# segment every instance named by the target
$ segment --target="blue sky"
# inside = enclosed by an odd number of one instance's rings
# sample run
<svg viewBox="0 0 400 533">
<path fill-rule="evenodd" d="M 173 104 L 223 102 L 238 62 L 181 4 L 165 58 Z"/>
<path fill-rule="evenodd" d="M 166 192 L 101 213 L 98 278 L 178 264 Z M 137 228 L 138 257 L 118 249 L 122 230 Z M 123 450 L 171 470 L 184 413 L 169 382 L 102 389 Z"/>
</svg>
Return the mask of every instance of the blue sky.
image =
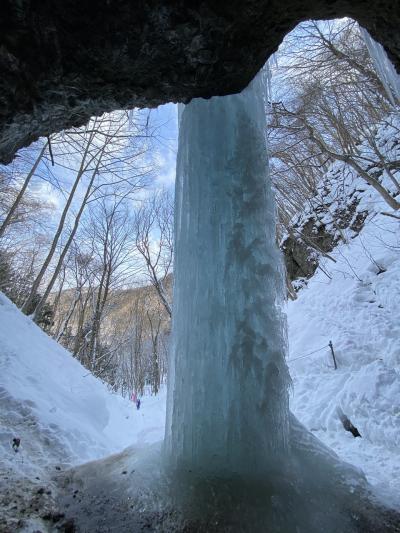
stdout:
<svg viewBox="0 0 400 533">
<path fill-rule="evenodd" d="M 156 137 L 154 145 L 156 151 L 155 158 L 158 165 L 158 169 L 155 183 L 161 187 L 172 188 L 175 182 L 176 159 L 178 143 L 177 106 L 178 105 L 170 103 L 159 107 L 151 111 L 151 120 L 156 127 Z"/>
<path fill-rule="evenodd" d="M 177 105 L 170 103 L 151 110 L 149 124 L 154 133 L 151 152 L 149 156 L 155 164 L 154 181 L 150 189 L 156 188 L 174 189 L 178 141 L 177 112 Z M 75 178 L 76 172 L 59 165 L 59 158 L 55 156 L 55 166 L 51 165 L 49 160 L 46 164 L 40 164 L 37 177 L 32 180 L 31 189 L 39 197 L 55 206 L 57 210 L 52 213 L 52 218 L 58 219 L 59 213 L 65 203 L 66 197 Z M 41 139 L 30 147 L 22 149 L 17 157 L 7 170 L 14 173 L 19 167 L 21 178 L 25 176 L 27 171 L 32 164 L 45 139 Z M 74 203 L 79 202 L 81 195 L 81 188 L 79 186 Z M 55 182 L 59 183 L 63 191 L 54 187 Z M 53 182 L 53 186 L 48 183 L 49 178 Z M 146 114 L 150 111 L 146 109 L 142 111 Z"/>
</svg>

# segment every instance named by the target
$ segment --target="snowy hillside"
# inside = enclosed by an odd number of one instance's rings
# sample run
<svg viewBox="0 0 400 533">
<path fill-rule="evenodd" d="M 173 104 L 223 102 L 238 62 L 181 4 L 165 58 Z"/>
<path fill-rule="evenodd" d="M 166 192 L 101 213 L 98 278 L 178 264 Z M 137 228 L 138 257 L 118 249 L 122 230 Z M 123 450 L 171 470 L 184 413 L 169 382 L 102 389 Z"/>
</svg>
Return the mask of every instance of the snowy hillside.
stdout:
<svg viewBox="0 0 400 533">
<path fill-rule="evenodd" d="M 339 161 L 329 164 L 328 170 L 321 180 L 313 197 L 309 199 L 300 213 L 291 221 L 290 230 L 283 233 L 280 244 L 284 254 L 288 275 L 295 288 L 302 287 L 305 279 L 310 278 L 314 273 L 321 257 L 330 252 L 341 242 L 353 239 L 370 219 L 371 215 L 392 210 L 373 186 L 369 185 L 349 164 Z M 382 157 L 393 164 L 383 167 L 378 156 L 371 147 L 369 142 L 362 142 L 357 146 L 360 156 L 360 168 L 376 181 L 391 197 L 399 200 L 400 174 L 398 167 L 400 156 L 400 140 L 398 134 L 400 126 L 400 117 L 396 114 L 390 114 L 377 127 L 374 137 L 374 143 Z"/>
<path fill-rule="evenodd" d="M 129 445 L 150 443 L 162 439 L 163 411 L 162 395 L 156 399 L 147 395 L 142 402 L 142 409 L 138 412 L 132 403 L 116 394 L 112 394 L 102 382 L 94 377 L 64 349 L 39 329 L 29 318 L 24 316 L 5 296 L 0 295 L 0 462 L 3 472 L 5 467 L 29 477 L 42 475 L 47 466 L 61 465 L 65 467 L 101 457 L 121 450 Z M 11 447 L 13 437 L 21 438 L 21 450 L 15 454 Z"/>
<path fill-rule="evenodd" d="M 390 499 L 400 504 L 400 320 L 400 220 L 392 216 L 387 204 L 377 192 L 344 163 L 334 162 L 330 167 L 315 199 L 295 223 L 303 230 L 309 225 L 310 234 L 321 235 L 332 237 L 328 257 L 312 251 L 315 274 L 308 280 L 296 280 L 294 284 L 299 287 L 298 298 L 288 304 L 289 347 L 288 362 L 293 384 L 291 407 L 296 416 L 319 438 L 334 449 L 342 458 L 362 468 L 371 482 Z M 400 156 L 398 136 L 399 118 L 394 114 L 381 124 L 376 133 L 376 144 L 390 161 L 397 161 Z M 377 158 L 364 143 L 359 148 L 365 160 L 369 162 L 368 170 L 396 197 L 395 181 L 400 177 L 398 169 L 390 174 L 373 161 Z M 362 438 L 356 438 L 344 430 L 337 413 L 338 408 L 344 412 L 361 433 Z M 328 342 L 332 341 L 338 367 L 336 371 Z"/>
<path fill-rule="evenodd" d="M 298 299 L 288 304 L 289 344 L 289 366 L 293 382 L 291 407 L 295 414 L 314 434 L 331 447 L 344 459 L 360 467 L 375 486 L 388 497 L 400 504 L 400 341 L 400 221 L 374 213 L 368 219 L 362 232 L 347 244 L 339 245 L 331 254 L 336 263 L 327 259 L 309 282 L 298 294 Z M 343 429 L 336 412 L 339 406 L 359 430 L 363 438 L 355 438 Z M 338 366 L 335 371 L 328 342 L 332 340 Z"/>
</svg>

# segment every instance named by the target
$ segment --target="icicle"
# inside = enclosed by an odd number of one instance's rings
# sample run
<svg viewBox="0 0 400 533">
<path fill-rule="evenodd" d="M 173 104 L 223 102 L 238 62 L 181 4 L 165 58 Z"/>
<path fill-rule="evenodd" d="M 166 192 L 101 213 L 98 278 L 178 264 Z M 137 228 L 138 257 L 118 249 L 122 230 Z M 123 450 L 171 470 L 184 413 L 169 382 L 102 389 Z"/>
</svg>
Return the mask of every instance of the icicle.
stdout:
<svg viewBox="0 0 400 533">
<path fill-rule="evenodd" d="M 180 126 L 182 116 L 185 106 L 185 104 L 180 103 L 177 105 L 178 113 L 178 128 L 179 130 Z"/>
<path fill-rule="evenodd" d="M 268 60 L 259 74 L 262 78 L 262 83 L 264 87 L 264 91 L 263 92 L 264 96 L 265 108 L 271 108 L 272 102 L 272 90 L 273 68 L 278 68 L 277 53 L 274 53 Z"/>
<path fill-rule="evenodd" d="M 375 68 L 389 98 L 393 106 L 397 106 L 395 100 L 400 101 L 400 77 L 388 56 L 383 46 L 378 43 L 373 39 L 365 28 L 360 27 L 360 31 L 374 64 Z"/>
</svg>

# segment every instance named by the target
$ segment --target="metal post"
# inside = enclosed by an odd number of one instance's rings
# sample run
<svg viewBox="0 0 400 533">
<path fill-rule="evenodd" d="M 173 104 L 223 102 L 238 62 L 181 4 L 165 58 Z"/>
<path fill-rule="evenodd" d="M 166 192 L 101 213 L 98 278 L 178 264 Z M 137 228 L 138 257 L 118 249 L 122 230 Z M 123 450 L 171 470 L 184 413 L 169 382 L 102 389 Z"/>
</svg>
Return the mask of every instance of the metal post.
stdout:
<svg viewBox="0 0 400 533">
<path fill-rule="evenodd" d="M 332 341 L 329 341 L 329 345 L 331 352 L 333 360 L 335 370 L 337 370 L 337 364 L 333 347 Z"/>
</svg>

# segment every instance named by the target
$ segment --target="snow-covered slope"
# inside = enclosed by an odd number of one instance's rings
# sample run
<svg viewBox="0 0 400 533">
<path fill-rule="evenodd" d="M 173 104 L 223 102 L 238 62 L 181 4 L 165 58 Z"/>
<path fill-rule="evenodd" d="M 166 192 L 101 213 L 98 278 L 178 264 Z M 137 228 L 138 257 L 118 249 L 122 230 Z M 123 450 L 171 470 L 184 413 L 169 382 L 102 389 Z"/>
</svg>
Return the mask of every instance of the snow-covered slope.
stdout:
<svg viewBox="0 0 400 533">
<path fill-rule="evenodd" d="M 334 449 L 343 459 L 360 467 L 366 474 L 370 482 L 400 505 L 400 213 L 393 212 L 377 191 L 345 163 L 333 162 L 323 180 L 317 194 L 293 224 L 302 231 L 309 225 L 309 240 L 321 234 L 333 237 L 320 242 L 321 246 L 330 242 L 329 258 L 313 250 L 310 257 L 315 259 L 316 272 L 308 281 L 296 279 L 295 284 L 299 288 L 298 299 L 288 303 L 289 346 L 288 363 L 293 382 L 291 408 L 298 418 L 319 438 Z M 383 169 L 369 143 L 364 142 L 358 147 L 362 164 L 395 198 L 400 199 L 396 182 L 400 182 L 400 172 L 395 165 L 390 173 Z M 395 112 L 378 126 L 375 138 L 376 145 L 388 161 L 398 161 L 400 157 L 399 116 Z M 344 412 L 361 433 L 362 438 L 355 438 L 344 430 L 337 413 L 338 408 Z M 335 371 L 328 341 L 332 341 L 338 365 Z"/>
<path fill-rule="evenodd" d="M 132 403 L 116 394 L 112 394 L 102 382 L 94 377 L 64 349 L 39 329 L 29 318 L 24 316 L 6 297 L 0 294 L 0 466 L 30 477 L 41 475 L 46 466 L 58 464 L 62 466 L 72 465 L 101 457 L 119 451 L 132 444 L 145 444 L 161 440 L 164 417 L 164 392 L 157 398 L 147 396 L 143 399 L 141 411 L 137 411 Z M 13 437 L 21 438 L 21 448 L 19 453 L 14 453 L 11 446 Z"/>
<path fill-rule="evenodd" d="M 329 165 L 328 170 L 321 179 L 313 197 L 308 200 L 301 211 L 291 220 L 290 231 L 284 231 L 280 243 L 284 255 L 288 276 L 295 288 L 301 288 L 309 278 L 313 276 L 320 260 L 324 253 L 330 253 L 343 239 L 352 240 L 360 231 L 373 213 L 391 212 L 392 208 L 383 200 L 374 187 L 370 186 L 350 165 L 344 162 L 334 161 Z M 400 159 L 400 117 L 397 112 L 387 116 L 377 127 L 373 142 L 364 140 L 357 146 L 359 166 L 371 177 L 379 182 L 390 196 L 400 202 L 400 169 L 397 164 Z M 390 163 L 383 165 L 380 156 Z M 370 145 L 375 144 L 375 149 Z"/>
<path fill-rule="evenodd" d="M 366 474 L 369 480 L 394 501 L 400 502 L 400 259 L 400 221 L 379 214 L 379 201 L 375 195 L 375 214 L 370 215 L 361 233 L 346 244 L 339 245 L 331 254 L 336 263 L 326 259 L 306 287 L 298 293 L 298 300 L 288 303 L 289 345 L 289 366 L 293 382 L 291 408 L 299 419 L 319 438 L 334 449 L 342 458 L 360 467 Z M 336 411 L 339 406 L 359 430 L 363 438 L 355 438 L 343 429 Z M 335 371 L 328 342 L 332 340 L 338 366 Z"/>
</svg>

